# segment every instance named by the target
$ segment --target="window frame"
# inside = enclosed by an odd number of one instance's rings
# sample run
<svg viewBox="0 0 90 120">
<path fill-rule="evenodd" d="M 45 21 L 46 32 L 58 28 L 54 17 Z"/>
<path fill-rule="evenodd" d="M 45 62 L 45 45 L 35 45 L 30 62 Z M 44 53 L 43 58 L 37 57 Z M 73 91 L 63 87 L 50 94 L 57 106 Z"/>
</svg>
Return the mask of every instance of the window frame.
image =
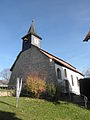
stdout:
<svg viewBox="0 0 90 120">
<path fill-rule="evenodd" d="M 76 77 L 77 81 L 77 84 L 80 88 L 80 84 L 79 79 L 80 78 Z"/>
<path fill-rule="evenodd" d="M 71 75 L 72 86 L 74 86 L 74 84 L 73 75 Z"/>
<path fill-rule="evenodd" d="M 61 72 L 60 68 L 57 68 L 57 79 L 61 80 L 62 78 Z"/>
<path fill-rule="evenodd" d="M 67 79 L 67 71 L 68 70 L 64 69 L 64 75 Z"/>
</svg>

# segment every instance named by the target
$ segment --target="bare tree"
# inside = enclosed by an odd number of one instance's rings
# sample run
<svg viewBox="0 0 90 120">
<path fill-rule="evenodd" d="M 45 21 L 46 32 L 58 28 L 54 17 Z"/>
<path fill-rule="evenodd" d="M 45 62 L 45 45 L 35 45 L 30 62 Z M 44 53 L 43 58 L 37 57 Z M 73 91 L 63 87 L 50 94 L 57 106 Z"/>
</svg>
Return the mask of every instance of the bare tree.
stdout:
<svg viewBox="0 0 90 120">
<path fill-rule="evenodd" d="M 9 68 L 7 68 L 3 69 L 0 73 L 0 77 L 5 80 L 9 80 L 10 78 L 11 73 Z"/>
<path fill-rule="evenodd" d="M 90 67 L 87 68 L 83 70 L 83 74 L 84 74 L 86 78 L 90 78 Z"/>
</svg>

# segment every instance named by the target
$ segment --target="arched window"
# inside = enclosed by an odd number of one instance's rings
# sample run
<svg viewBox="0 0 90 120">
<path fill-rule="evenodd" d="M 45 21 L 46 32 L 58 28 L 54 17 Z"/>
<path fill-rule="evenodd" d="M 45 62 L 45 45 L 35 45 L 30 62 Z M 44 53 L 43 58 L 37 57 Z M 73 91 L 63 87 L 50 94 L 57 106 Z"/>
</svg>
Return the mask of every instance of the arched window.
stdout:
<svg viewBox="0 0 90 120">
<path fill-rule="evenodd" d="M 79 77 L 76 77 L 77 80 L 77 84 L 80 88 L 80 82 L 78 78 Z"/>
<path fill-rule="evenodd" d="M 58 67 L 57 70 L 57 77 L 58 79 L 62 79 L 61 75 L 61 71 Z"/>
<path fill-rule="evenodd" d="M 64 76 L 67 77 L 67 72 L 65 68 L 64 71 Z"/>
<path fill-rule="evenodd" d="M 73 75 L 71 75 L 72 86 L 74 86 Z"/>
</svg>

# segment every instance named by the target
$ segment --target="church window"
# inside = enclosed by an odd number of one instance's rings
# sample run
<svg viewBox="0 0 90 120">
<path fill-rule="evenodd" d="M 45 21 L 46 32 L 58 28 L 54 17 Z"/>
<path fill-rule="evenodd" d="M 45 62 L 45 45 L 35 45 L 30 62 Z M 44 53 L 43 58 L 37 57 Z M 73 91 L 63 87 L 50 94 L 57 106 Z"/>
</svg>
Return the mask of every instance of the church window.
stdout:
<svg viewBox="0 0 90 120">
<path fill-rule="evenodd" d="M 64 76 L 67 77 L 67 72 L 65 68 L 64 71 Z"/>
<path fill-rule="evenodd" d="M 24 38 L 25 43 L 28 39 L 26 38 Z"/>
<path fill-rule="evenodd" d="M 68 80 L 65 80 L 65 85 L 67 93 L 69 90 L 69 84 Z"/>
<path fill-rule="evenodd" d="M 80 86 L 79 80 L 78 77 L 76 77 L 78 86 Z"/>
<path fill-rule="evenodd" d="M 57 69 L 57 78 L 60 79 L 61 79 L 61 71 L 58 67 Z"/>
<path fill-rule="evenodd" d="M 71 75 L 72 86 L 74 86 L 73 75 Z"/>
</svg>

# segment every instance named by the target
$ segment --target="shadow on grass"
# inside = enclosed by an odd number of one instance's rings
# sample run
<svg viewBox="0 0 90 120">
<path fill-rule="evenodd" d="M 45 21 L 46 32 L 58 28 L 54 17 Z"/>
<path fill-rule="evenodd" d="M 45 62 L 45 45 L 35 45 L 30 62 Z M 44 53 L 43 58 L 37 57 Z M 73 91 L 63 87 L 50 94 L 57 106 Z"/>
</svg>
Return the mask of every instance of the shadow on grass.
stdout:
<svg viewBox="0 0 90 120">
<path fill-rule="evenodd" d="M 61 104 L 60 103 L 60 102 L 58 98 L 54 96 L 55 97 L 52 97 L 48 95 L 48 96 L 43 97 L 43 99 L 49 102 L 51 102 L 55 105 Z"/>
<path fill-rule="evenodd" d="M 15 106 L 3 101 L 0 101 L 0 103 L 5 104 L 7 105 L 15 108 Z"/>
<path fill-rule="evenodd" d="M 18 118 L 15 116 L 15 113 L 8 112 L 4 111 L 0 111 L 0 120 L 22 120 Z"/>
</svg>

